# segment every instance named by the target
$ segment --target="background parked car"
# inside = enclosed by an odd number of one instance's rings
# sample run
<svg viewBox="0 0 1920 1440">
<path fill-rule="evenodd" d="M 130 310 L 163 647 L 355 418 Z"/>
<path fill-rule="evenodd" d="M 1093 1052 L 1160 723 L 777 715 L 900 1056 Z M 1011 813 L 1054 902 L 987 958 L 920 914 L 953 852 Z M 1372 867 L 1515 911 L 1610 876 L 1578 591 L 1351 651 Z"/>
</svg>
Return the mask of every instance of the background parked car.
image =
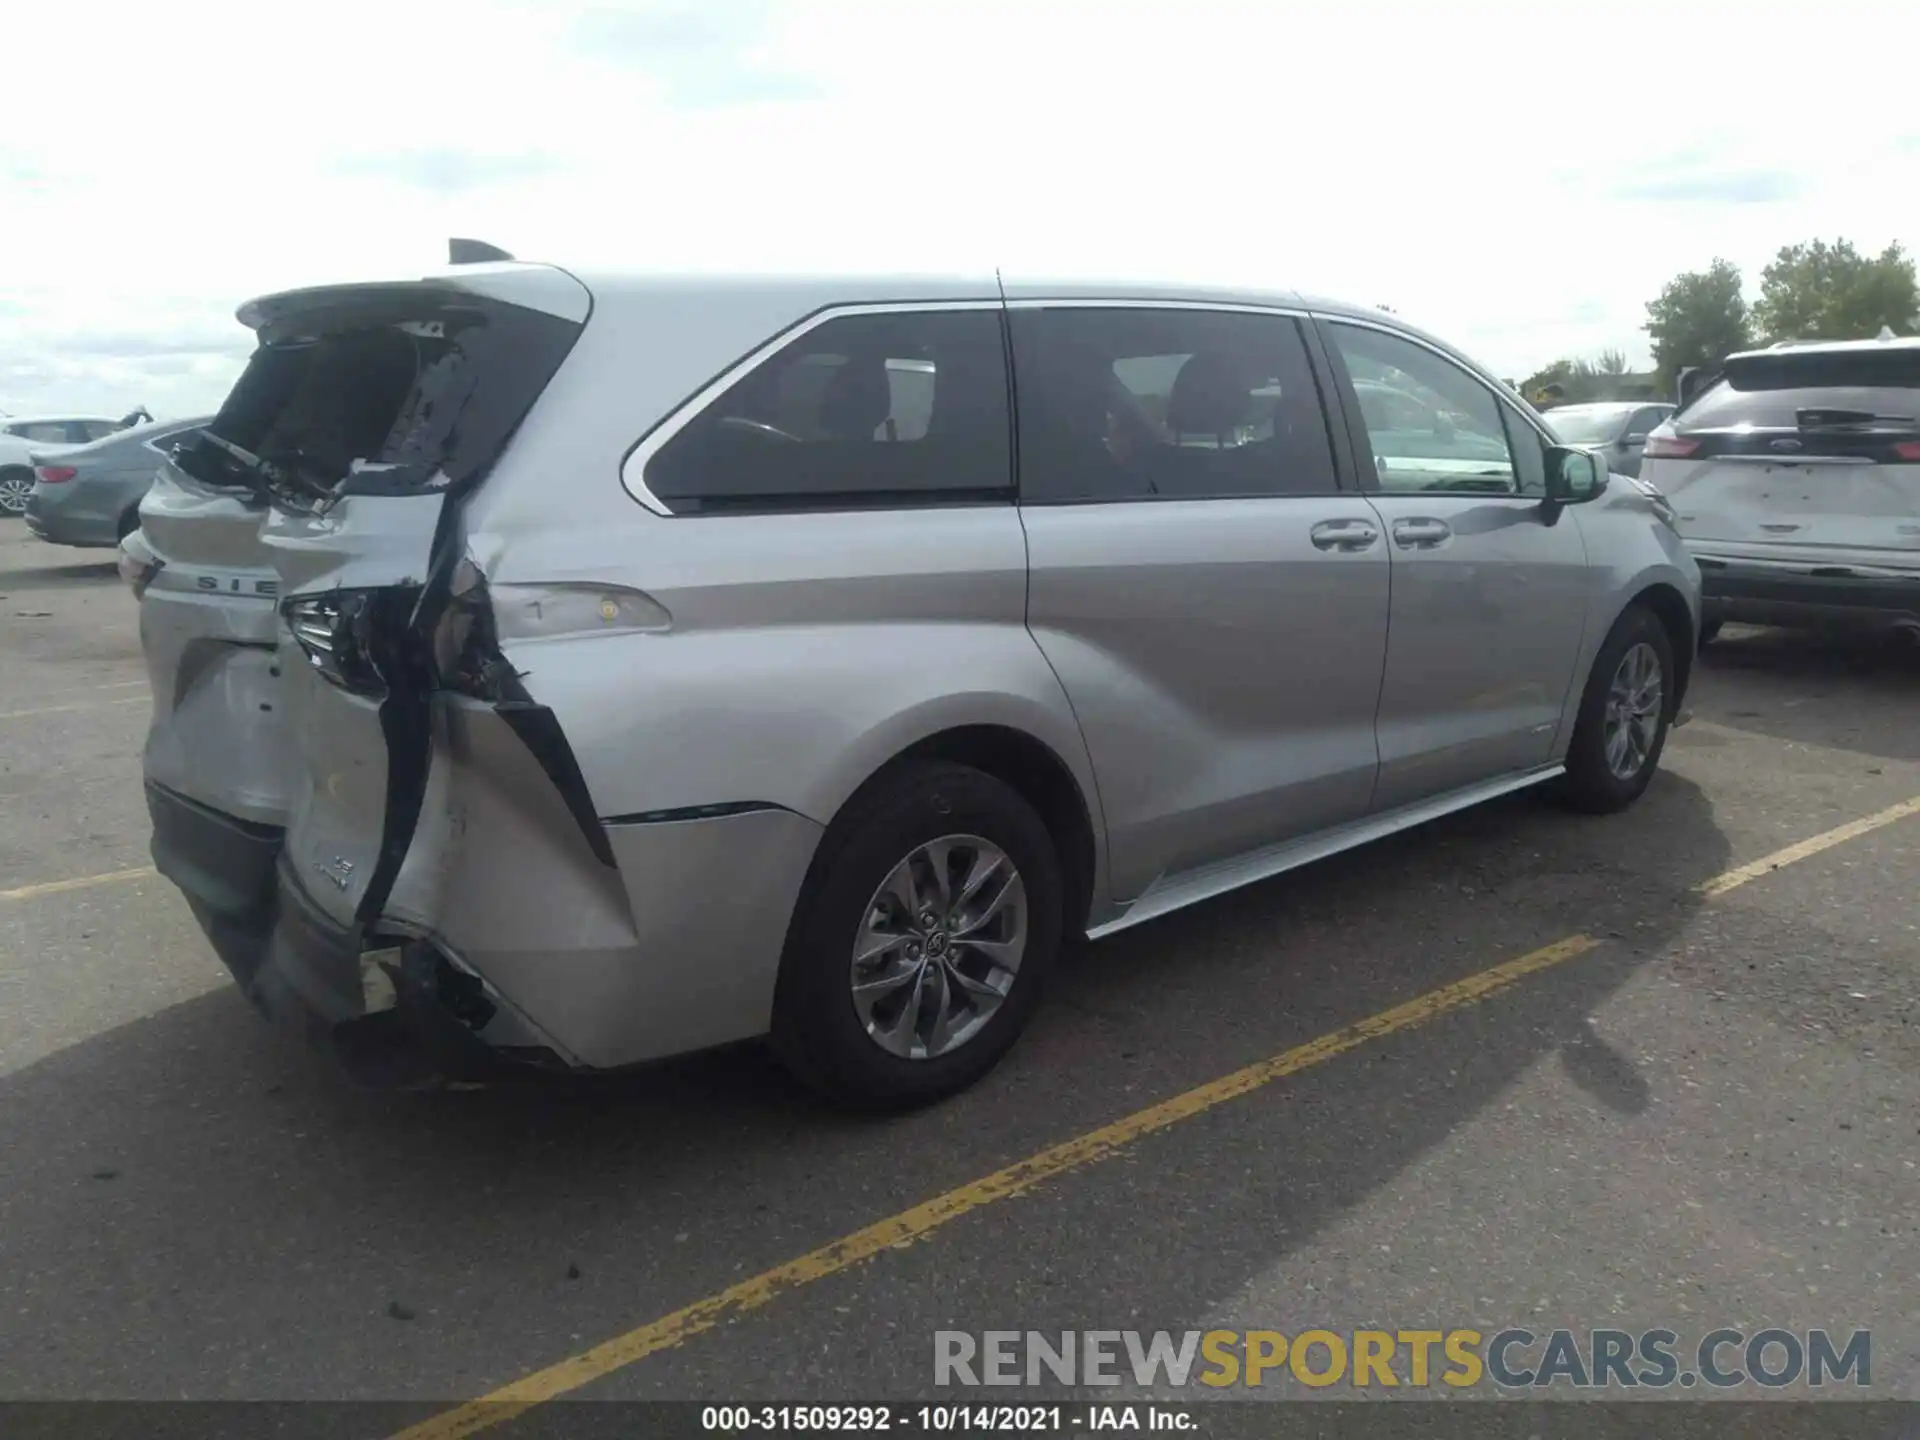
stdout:
<svg viewBox="0 0 1920 1440">
<path fill-rule="evenodd" d="M 56 447 L 86 444 L 110 435 L 123 428 L 121 422 L 110 417 L 65 415 L 61 416 L 13 416 L 0 419 L 0 516 L 23 515 L 34 483 L 32 451 L 48 451 Z"/>
<path fill-rule="evenodd" d="M 1674 505 L 1678 525 L 1702 572 L 1707 636 L 1724 620 L 1792 626 L 1896 629 L 1920 636 L 1920 338 L 1803 344 L 1730 355 L 1710 384 L 1648 438 L 1644 474 Z"/>
<path fill-rule="evenodd" d="M 209 417 L 153 422 L 122 430 L 87 445 L 32 452 L 36 482 L 27 502 L 26 521 L 33 534 L 53 543 L 85 547 L 112 547 L 139 525 L 139 507 L 168 451 L 198 433 Z"/>
<path fill-rule="evenodd" d="M 1601 451 L 1611 473 L 1639 477 L 1648 435 L 1676 411 L 1673 404 L 1640 404 L 1621 402 L 1599 402 L 1554 407 L 1544 415 L 1549 425 L 1564 443 Z"/>
</svg>

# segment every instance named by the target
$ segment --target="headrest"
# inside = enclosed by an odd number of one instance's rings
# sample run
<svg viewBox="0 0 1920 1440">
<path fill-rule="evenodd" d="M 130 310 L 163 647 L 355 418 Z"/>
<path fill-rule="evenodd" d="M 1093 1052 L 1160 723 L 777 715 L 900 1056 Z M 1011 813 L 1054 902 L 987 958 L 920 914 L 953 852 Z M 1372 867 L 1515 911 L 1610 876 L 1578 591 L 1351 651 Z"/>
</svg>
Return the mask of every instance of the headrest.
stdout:
<svg viewBox="0 0 1920 1440">
<path fill-rule="evenodd" d="M 1172 385 L 1167 412 L 1167 425 L 1176 434 L 1222 435 L 1247 423 L 1251 408 L 1251 386 L 1244 367 L 1228 355 L 1203 352 L 1193 354 L 1184 362 Z"/>
</svg>

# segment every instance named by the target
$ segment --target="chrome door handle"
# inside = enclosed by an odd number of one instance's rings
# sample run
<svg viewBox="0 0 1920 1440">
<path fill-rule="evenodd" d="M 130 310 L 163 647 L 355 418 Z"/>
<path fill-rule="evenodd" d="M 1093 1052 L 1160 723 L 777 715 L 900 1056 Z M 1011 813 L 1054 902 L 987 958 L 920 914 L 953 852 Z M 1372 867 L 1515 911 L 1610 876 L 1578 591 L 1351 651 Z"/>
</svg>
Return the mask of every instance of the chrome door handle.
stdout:
<svg viewBox="0 0 1920 1440">
<path fill-rule="evenodd" d="M 1403 548 L 1418 549 L 1435 548 L 1451 536 L 1451 527 L 1442 520 L 1428 518 L 1397 519 L 1393 525 L 1393 536 L 1396 544 Z"/>
<path fill-rule="evenodd" d="M 1370 548 L 1379 538 L 1379 530 L 1365 520 L 1327 520 L 1313 526 L 1310 535 L 1313 546 L 1324 551 L 1357 552 Z"/>
</svg>

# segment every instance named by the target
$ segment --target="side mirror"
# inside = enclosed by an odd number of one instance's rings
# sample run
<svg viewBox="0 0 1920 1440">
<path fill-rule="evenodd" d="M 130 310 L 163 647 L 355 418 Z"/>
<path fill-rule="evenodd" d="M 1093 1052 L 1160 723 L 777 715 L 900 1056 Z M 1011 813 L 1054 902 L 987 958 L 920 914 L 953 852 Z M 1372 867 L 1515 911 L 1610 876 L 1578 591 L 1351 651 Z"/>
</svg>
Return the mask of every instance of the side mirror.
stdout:
<svg viewBox="0 0 1920 1440">
<path fill-rule="evenodd" d="M 1628 447 L 1644 445 L 1648 438 L 1648 432 L 1629 432 L 1620 442 L 1623 447 Z"/>
<path fill-rule="evenodd" d="M 1549 449 L 1547 456 L 1547 499 L 1552 504 L 1579 504 L 1593 500 L 1601 494 L 1607 484 L 1608 470 L 1598 455 L 1586 450 L 1556 446 Z"/>
</svg>

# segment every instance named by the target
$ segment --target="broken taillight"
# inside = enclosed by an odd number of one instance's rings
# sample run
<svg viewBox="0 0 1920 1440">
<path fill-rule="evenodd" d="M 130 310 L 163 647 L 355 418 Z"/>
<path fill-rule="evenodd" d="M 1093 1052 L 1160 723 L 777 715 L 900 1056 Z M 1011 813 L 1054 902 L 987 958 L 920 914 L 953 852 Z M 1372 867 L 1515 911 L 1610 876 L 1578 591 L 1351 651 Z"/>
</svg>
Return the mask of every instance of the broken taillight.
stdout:
<svg viewBox="0 0 1920 1440">
<path fill-rule="evenodd" d="M 64 483 L 73 479 L 77 472 L 76 467 L 64 465 L 47 465 L 37 467 L 35 471 L 36 478 L 40 483 L 49 485 Z"/>
<path fill-rule="evenodd" d="M 291 634 L 314 669 L 333 685 L 357 694 L 383 698 L 388 685 L 381 665 L 384 642 L 383 616 L 392 603 L 392 592 L 381 590 L 341 590 L 318 596 L 288 600 L 284 611 Z"/>
</svg>

